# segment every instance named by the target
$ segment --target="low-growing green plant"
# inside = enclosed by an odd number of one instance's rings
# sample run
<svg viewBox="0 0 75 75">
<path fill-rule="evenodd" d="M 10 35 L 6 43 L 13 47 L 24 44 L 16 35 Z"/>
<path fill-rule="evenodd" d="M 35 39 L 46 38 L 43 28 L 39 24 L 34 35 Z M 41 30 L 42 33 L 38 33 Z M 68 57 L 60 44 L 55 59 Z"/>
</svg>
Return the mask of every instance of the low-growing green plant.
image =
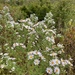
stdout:
<svg viewBox="0 0 75 75">
<path fill-rule="evenodd" d="M 47 12 L 48 13 L 51 9 L 51 4 L 49 0 L 49 2 L 45 1 L 39 1 L 41 2 L 36 1 L 38 2 L 33 2 L 32 4 L 31 1 L 29 5 L 23 5 L 21 8 L 21 10 L 23 14 L 25 17 L 26 18 L 30 16 L 30 14 L 31 14 L 35 13 L 36 15 L 37 17 L 38 15 L 38 19 L 39 21 L 43 20 Z M 39 11 L 38 12 L 38 10 L 39 10 Z"/>
<path fill-rule="evenodd" d="M 55 27 L 58 29 L 58 33 L 60 33 L 64 34 L 66 32 L 63 30 L 67 29 L 69 24 L 68 23 L 71 19 L 75 19 L 74 16 L 75 11 L 74 10 L 74 1 L 72 0 L 59 0 L 61 1 L 56 1 L 56 2 L 52 4 L 52 11 L 54 15 L 54 18 L 56 23 Z"/>
</svg>

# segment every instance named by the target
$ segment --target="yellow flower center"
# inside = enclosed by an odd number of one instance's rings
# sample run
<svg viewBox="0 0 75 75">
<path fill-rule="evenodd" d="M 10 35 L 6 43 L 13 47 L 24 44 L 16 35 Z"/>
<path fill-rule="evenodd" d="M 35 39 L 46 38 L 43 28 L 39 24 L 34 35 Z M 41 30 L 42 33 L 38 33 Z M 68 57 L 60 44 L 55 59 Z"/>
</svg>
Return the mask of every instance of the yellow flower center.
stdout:
<svg viewBox="0 0 75 75">
<path fill-rule="evenodd" d="M 29 57 L 32 58 L 32 56 Z"/>
<path fill-rule="evenodd" d="M 50 70 L 47 71 L 50 72 Z"/>
<path fill-rule="evenodd" d="M 51 63 L 54 64 L 54 62 Z"/>
<path fill-rule="evenodd" d="M 58 69 L 56 69 L 56 72 L 58 72 Z"/>
<path fill-rule="evenodd" d="M 58 60 L 56 60 L 57 65 L 58 64 Z"/>
</svg>

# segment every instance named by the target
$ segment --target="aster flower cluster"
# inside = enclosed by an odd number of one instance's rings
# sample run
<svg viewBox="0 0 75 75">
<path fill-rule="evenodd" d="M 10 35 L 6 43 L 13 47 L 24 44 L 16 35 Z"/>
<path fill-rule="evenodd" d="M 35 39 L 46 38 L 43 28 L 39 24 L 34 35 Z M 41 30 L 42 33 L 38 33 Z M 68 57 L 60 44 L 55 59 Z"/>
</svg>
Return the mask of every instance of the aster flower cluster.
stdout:
<svg viewBox="0 0 75 75">
<path fill-rule="evenodd" d="M 0 54 L 0 67 L 1 71 L 3 69 L 8 69 L 10 73 L 11 72 L 15 71 L 15 69 L 16 61 L 15 63 L 16 58 L 10 57 L 8 53 L 3 53 L 5 54 L 1 53 Z"/>
<path fill-rule="evenodd" d="M 34 50 L 35 51 L 28 52 L 28 60 L 31 60 L 35 58 L 34 63 L 35 65 L 39 65 L 40 63 L 40 59 L 44 61 L 46 61 L 44 57 L 40 51 Z M 38 56 L 38 59 L 36 59 L 36 56 Z"/>
<path fill-rule="evenodd" d="M 56 58 L 57 59 L 53 59 L 49 61 L 49 66 L 51 66 L 46 68 L 46 72 L 49 74 L 53 74 L 53 72 L 56 74 L 60 74 L 61 68 L 66 66 L 67 65 L 73 66 L 69 60 L 64 60 L 62 59 L 60 60 Z M 64 69 L 63 71 L 65 71 Z"/>
<path fill-rule="evenodd" d="M 13 49 L 18 46 L 20 46 L 25 49 L 27 47 L 22 43 L 13 43 L 13 46 L 11 48 Z"/>
<path fill-rule="evenodd" d="M 0 74 L 3 74 L 6 69 L 9 73 L 11 73 L 15 71 L 16 62 L 15 61 L 16 61 L 16 58 L 14 56 L 10 56 L 10 51 L 7 51 L 12 49 L 10 48 L 10 43 L 11 41 L 9 40 L 9 36 L 11 40 L 11 37 L 10 37 L 10 32 L 13 32 L 15 30 L 13 28 L 14 27 L 14 24 L 12 24 L 13 22 L 15 23 L 10 13 L 9 8 L 7 6 L 3 7 L 3 10 L 0 11 Z M 7 39 L 5 40 L 5 39 Z M 6 40 L 7 40 L 7 41 Z M 8 40 L 9 40 L 9 41 Z"/>
<path fill-rule="evenodd" d="M 7 6 L 5 6 L 1 12 L 3 14 L 0 14 L 0 20 L 2 19 L 6 22 L 3 22 L 3 26 L 1 22 L 0 24 L 0 33 L 4 28 L 5 30 L 5 32 L 0 34 L 3 35 L 5 35 L 3 39 L 1 37 L 2 41 L 0 41 L 1 44 L 4 40 L 4 43 L 2 47 L 2 45 L 0 46 L 0 50 L 2 51 L 0 54 L 0 60 L 1 58 L 0 65 L 0 69 L 6 68 L 10 68 L 9 72 L 11 72 L 15 71 L 16 67 L 15 69 L 15 64 L 17 65 L 15 61 L 16 58 L 12 57 L 10 57 L 10 52 L 12 51 L 17 55 L 13 55 L 13 56 L 19 55 L 19 56 L 17 56 L 17 63 L 22 65 L 22 64 L 21 64 L 24 58 L 25 62 L 24 60 L 22 68 L 24 69 L 24 64 L 26 64 L 26 68 L 29 71 L 26 71 L 30 74 L 28 75 L 32 75 L 33 74 L 32 72 L 34 72 L 35 75 L 36 74 L 35 71 L 39 73 L 36 75 L 44 75 L 46 73 L 51 75 L 55 74 L 53 75 L 60 75 L 58 74 L 65 72 L 66 74 L 66 68 L 70 66 L 73 66 L 70 61 L 70 60 L 65 59 L 64 55 L 65 51 L 64 53 L 64 48 L 63 44 L 60 43 L 60 42 L 56 44 L 55 38 L 60 37 L 61 37 L 61 34 L 56 34 L 57 29 L 55 27 L 55 23 L 53 17 L 52 19 L 53 15 L 51 12 L 47 13 L 45 17 L 44 16 L 44 20 L 38 22 L 38 18 L 35 14 L 31 14 L 30 17 L 31 18 L 27 18 L 24 20 L 18 20 L 17 24 L 13 19 L 9 12 L 9 10 Z M 7 53 L 4 52 L 3 49 L 7 51 Z M 7 42 L 5 39 L 5 38 L 7 38 Z M 9 36 L 8 34 L 7 33 L 9 33 Z M 4 34 L 6 34 L 8 35 L 6 35 Z M 22 60 L 21 58 L 22 56 Z M 5 23 L 7 24 L 4 24 Z M 5 53 L 2 53 L 3 52 Z M 20 55 L 20 58 L 19 57 Z"/>
<path fill-rule="evenodd" d="M 34 21 L 31 21 L 33 19 L 29 19 L 28 23 L 30 21 L 32 23 L 29 23 L 29 24 L 24 26 L 28 31 L 28 35 L 30 36 L 34 36 L 34 42 L 33 40 L 31 48 L 32 50 L 34 46 L 36 48 L 40 51 L 35 51 L 35 50 L 28 52 L 28 60 L 35 60 L 32 62 L 36 65 L 38 65 L 42 62 L 39 60 L 40 54 L 42 58 L 43 56 L 46 63 L 48 60 L 48 63 L 47 63 L 49 67 L 46 68 L 46 71 L 47 73 L 52 75 L 53 74 L 58 75 L 56 74 L 60 75 L 58 74 L 62 73 L 62 68 L 64 73 L 65 72 L 66 72 L 65 68 L 64 70 L 63 67 L 66 68 L 64 67 L 71 65 L 69 66 L 73 66 L 69 60 L 65 59 L 64 60 L 62 56 L 64 53 L 64 48 L 63 44 L 59 43 L 55 44 L 55 39 L 56 37 L 61 37 L 61 36 L 62 35 L 58 34 L 56 34 L 56 30 L 54 24 L 55 24 L 54 19 L 52 19 L 53 14 L 50 12 L 51 13 L 47 13 L 46 16 L 43 21 L 38 22 L 34 23 L 32 22 Z M 36 58 L 33 56 L 38 55 L 39 56 L 38 59 L 34 59 Z M 29 39 L 31 38 L 29 37 L 28 37 Z M 30 41 L 31 40 L 27 41 L 30 42 Z M 26 25 L 26 20 L 25 23 Z M 60 35 L 60 36 L 57 36 L 59 35 Z"/>
</svg>

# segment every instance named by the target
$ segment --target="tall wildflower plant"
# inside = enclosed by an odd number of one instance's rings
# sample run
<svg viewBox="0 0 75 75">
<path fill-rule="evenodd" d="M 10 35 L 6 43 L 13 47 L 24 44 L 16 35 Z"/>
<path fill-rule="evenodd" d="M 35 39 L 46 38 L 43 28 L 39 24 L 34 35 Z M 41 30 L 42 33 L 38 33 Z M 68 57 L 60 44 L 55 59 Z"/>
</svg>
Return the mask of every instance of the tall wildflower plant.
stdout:
<svg viewBox="0 0 75 75">
<path fill-rule="evenodd" d="M 53 15 L 51 12 L 47 13 L 43 20 L 39 22 L 36 21 L 38 20 L 36 16 L 34 20 L 34 13 L 32 18 L 32 14 L 29 19 L 26 19 L 24 24 L 23 24 L 25 28 L 27 31 L 27 38 L 28 42 L 25 44 L 27 44 L 26 49 L 28 51 L 27 55 L 28 57 L 28 61 L 27 66 L 29 75 L 42 75 L 46 74 L 55 75 L 61 75 L 61 74 L 65 75 L 67 73 L 66 69 L 67 70 L 69 66 L 73 66 L 70 61 L 65 58 L 64 53 L 64 48 L 63 44 L 59 43 L 56 44 L 55 42 L 55 38 L 57 37 L 61 37 L 61 35 L 60 34 L 56 34 L 57 29 L 56 31 L 55 27 L 54 23 L 55 25 L 54 19 L 52 19 Z"/>
<path fill-rule="evenodd" d="M 50 75 L 65 75 L 69 66 L 71 68 L 73 66 L 70 61 L 71 60 L 67 60 L 64 55 L 64 48 L 63 44 L 59 43 L 56 43 L 55 40 L 56 37 L 61 37 L 61 34 L 56 34 L 57 31 L 55 27 L 55 22 L 53 18 L 52 20 L 53 14 L 51 12 L 47 13 L 43 20 L 42 21 L 38 21 L 38 17 L 34 14 L 32 14 L 29 16 L 31 17 L 24 20 L 19 20 L 20 23 L 15 23 L 9 12 L 9 11 L 8 7 L 5 6 L 1 12 L 0 15 L 0 46 L 0 74 L 3 75 L 5 74 L 10 75 Z"/>
<path fill-rule="evenodd" d="M 14 38 L 15 32 L 13 28 L 14 26 L 13 27 L 13 22 L 14 22 L 12 17 L 9 12 L 9 8 L 6 6 L 2 8 L 4 9 L 0 11 L 0 75 L 5 75 L 6 73 L 6 75 L 10 74 L 14 75 L 15 68 L 16 62 L 15 63 L 16 58 L 12 56 L 11 56 L 10 52 L 11 50 L 11 46 L 13 41 L 11 41 L 13 37 L 14 39 L 15 37 Z M 13 34 L 12 35 L 12 33 L 13 33 Z"/>
</svg>

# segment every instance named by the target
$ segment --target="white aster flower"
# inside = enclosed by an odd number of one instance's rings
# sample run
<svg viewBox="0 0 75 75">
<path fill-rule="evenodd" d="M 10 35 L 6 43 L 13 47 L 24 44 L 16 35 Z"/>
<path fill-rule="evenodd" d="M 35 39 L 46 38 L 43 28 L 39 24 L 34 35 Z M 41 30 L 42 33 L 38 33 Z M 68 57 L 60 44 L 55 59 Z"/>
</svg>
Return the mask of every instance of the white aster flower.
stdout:
<svg viewBox="0 0 75 75">
<path fill-rule="evenodd" d="M 3 53 L 0 53 L 0 55 L 3 55 Z"/>
<path fill-rule="evenodd" d="M 5 66 L 6 65 L 2 64 L 1 63 L 0 68 L 4 68 Z"/>
<path fill-rule="evenodd" d="M 54 52 L 49 55 L 51 56 L 57 56 L 57 53 Z"/>
<path fill-rule="evenodd" d="M 28 55 L 34 55 L 34 51 L 30 51 L 29 53 L 28 51 Z"/>
<path fill-rule="evenodd" d="M 34 62 L 35 65 L 39 65 L 40 61 L 41 60 L 35 59 Z"/>
<path fill-rule="evenodd" d="M 10 27 L 14 27 L 15 23 L 14 21 L 8 21 L 6 22 L 12 26 Z"/>
<path fill-rule="evenodd" d="M 11 49 L 14 49 L 14 47 L 11 47 Z"/>
<path fill-rule="evenodd" d="M 47 36 L 46 39 L 47 41 L 52 42 L 53 45 L 55 42 L 54 37 L 52 35 L 51 37 Z"/>
<path fill-rule="evenodd" d="M 19 46 L 19 43 L 15 43 L 14 42 L 13 47 Z"/>
<path fill-rule="evenodd" d="M 56 65 L 56 63 L 54 59 L 50 61 L 49 62 L 50 66 L 52 66 Z"/>
<path fill-rule="evenodd" d="M 27 46 L 23 45 L 21 47 L 26 49 L 26 47 Z"/>
<path fill-rule="evenodd" d="M 60 63 L 60 60 L 59 59 L 55 59 L 56 66 L 57 65 L 61 64 Z"/>
<path fill-rule="evenodd" d="M 4 56 L 6 56 L 10 53 L 4 53 Z"/>
<path fill-rule="evenodd" d="M 34 56 L 35 55 L 31 54 L 29 55 L 28 56 L 28 60 L 30 60 L 34 58 Z"/>
<path fill-rule="evenodd" d="M 62 66 L 66 66 L 67 64 L 67 62 L 61 58 L 61 60 Z"/>
<path fill-rule="evenodd" d="M 8 60 L 16 60 L 16 58 L 10 57 L 9 56 Z"/>
<path fill-rule="evenodd" d="M 46 72 L 49 74 L 52 74 L 53 72 L 52 68 L 48 68 L 50 67 L 46 68 Z"/>
<path fill-rule="evenodd" d="M 69 60 L 65 60 L 65 62 L 71 66 L 73 66 L 73 65 Z"/>
<path fill-rule="evenodd" d="M 35 42 L 32 42 L 33 46 L 35 46 Z"/>
<path fill-rule="evenodd" d="M 46 38 L 47 41 L 50 41 L 50 37 L 48 35 Z"/>
<path fill-rule="evenodd" d="M 55 42 L 54 38 L 55 37 L 51 36 L 51 41 L 53 45 Z"/>
<path fill-rule="evenodd" d="M 46 60 L 44 56 L 41 56 L 41 58 L 43 61 L 47 61 Z"/>
<path fill-rule="evenodd" d="M 48 47 L 46 47 L 46 51 L 50 51 L 51 49 Z"/>
<path fill-rule="evenodd" d="M 63 44 L 58 43 L 57 45 L 59 48 L 63 48 L 64 47 Z"/>
<path fill-rule="evenodd" d="M 6 6 L 4 6 L 3 9 L 4 11 L 8 11 L 9 13 L 9 8 Z"/>
<path fill-rule="evenodd" d="M 73 60 L 70 56 L 69 60 L 72 61 Z"/>
<path fill-rule="evenodd" d="M 34 51 L 33 52 L 34 55 L 38 55 L 38 51 L 36 50 Z"/>
<path fill-rule="evenodd" d="M 60 54 L 64 53 L 64 50 L 62 48 L 61 50 L 57 52 Z"/>
<path fill-rule="evenodd" d="M 26 20 L 17 20 L 22 23 L 26 22 Z"/>
<path fill-rule="evenodd" d="M 20 43 L 18 44 L 22 46 L 23 44 L 24 43 Z"/>
<path fill-rule="evenodd" d="M 14 66 L 16 63 L 17 62 L 13 62 Z"/>
<path fill-rule="evenodd" d="M 8 43 L 7 43 L 3 46 L 8 46 Z"/>
<path fill-rule="evenodd" d="M 11 70 L 14 71 L 15 71 L 15 67 L 12 67 Z"/>
<path fill-rule="evenodd" d="M 56 75 L 57 73 L 59 75 L 60 74 L 60 70 L 59 67 L 54 67 L 54 71 Z"/>
<path fill-rule="evenodd" d="M 28 24 L 28 25 L 32 26 L 33 24 L 33 23 L 29 21 Z"/>
<path fill-rule="evenodd" d="M 42 55 L 42 53 L 38 51 L 38 56 L 41 57 Z"/>
<path fill-rule="evenodd" d="M 34 31 L 32 31 L 29 33 L 27 34 L 35 34 L 36 33 L 35 29 Z"/>
<path fill-rule="evenodd" d="M 57 37 L 62 37 L 62 35 L 61 34 L 57 34 Z"/>
</svg>

